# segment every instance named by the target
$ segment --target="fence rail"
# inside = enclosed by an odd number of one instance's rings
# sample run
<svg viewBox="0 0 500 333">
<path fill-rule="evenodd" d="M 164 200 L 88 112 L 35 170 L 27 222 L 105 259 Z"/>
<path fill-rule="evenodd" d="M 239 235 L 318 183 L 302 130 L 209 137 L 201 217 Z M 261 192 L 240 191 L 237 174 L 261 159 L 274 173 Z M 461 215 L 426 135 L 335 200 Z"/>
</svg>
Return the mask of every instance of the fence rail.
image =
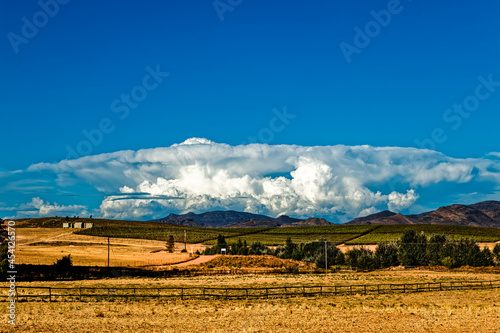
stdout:
<svg viewBox="0 0 500 333">
<path fill-rule="evenodd" d="M 41 300 L 51 302 L 82 301 L 81 302 L 122 300 L 137 301 L 152 299 L 162 300 L 167 299 L 234 299 L 267 298 L 305 297 L 318 296 L 341 296 L 359 294 L 363 295 L 374 294 L 443 291 L 480 289 L 492 289 L 500 287 L 500 280 L 491 281 L 462 281 L 428 282 L 396 284 L 337 285 L 292 286 L 270 287 L 162 287 L 155 288 L 131 287 L 126 288 L 112 287 L 75 287 L 71 288 L 61 287 L 27 287 L 17 286 L 15 296 L 18 301 Z M 0 287 L 0 298 L 8 299 L 8 292 L 11 287 Z"/>
</svg>

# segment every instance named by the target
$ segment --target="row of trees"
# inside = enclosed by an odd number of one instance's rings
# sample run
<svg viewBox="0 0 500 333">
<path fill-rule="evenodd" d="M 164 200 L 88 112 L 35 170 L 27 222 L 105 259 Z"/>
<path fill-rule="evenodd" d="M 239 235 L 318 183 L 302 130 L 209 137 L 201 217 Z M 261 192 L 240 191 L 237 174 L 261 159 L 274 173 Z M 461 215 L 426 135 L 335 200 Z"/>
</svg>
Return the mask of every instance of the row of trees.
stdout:
<svg viewBox="0 0 500 333">
<path fill-rule="evenodd" d="M 225 249 L 225 253 L 231 255 L 275 255 L 275 252 L 271 249 L 264 245 L 260 242 L 254 242 L 249 245 L 248 246 L 247 242 L 240 239 L 236 242 L 228 245 L 224 236 L 219 235 L 216 244 L 210 248 L 205 249 L 203 253 L 208 255 L 219 254 L 221 253 L 222 249 Z"/>
<path fill-rule="evenodd" d="M 406 230 L 398 242 L 380 244 L 374 254 L 374 256 L 391 257 L 382 267 L 400 264 L 406 266 L 433 265 L 443 265 L 449 268 L 464 266 L 487 266 L 500 265 L 500 244 L 496 245 L 492 252 L 487 246 L 482 251 L 474 239 L 465 239 L 455 240 L 443 235 L 436 234 L 428 237 L 423 232 L 419 234 L 412 230 Z"/>
<path fill-rule="evenodd" d="M 412 230 L 407 230 L 398 241 L 390 243 L 381 243 L 374 252 L 364 248 L 356 248 L 349 251 L 345 254 L 346 261 L 346 265 L 363 269 L 368 269 L 381 268 L 400 265 L 407 266 L 429 266 L 441 265 L 451 268 L 466 266 L 489 266 L 500 265 L 500 244 L 496 245 L 492 252 L 487 246 L 481 250 L 474 239 L 466 239 L 454 240 L 444 235 L 435 234 L 428 237 L 423 232 L 419 234 Z"/>
<path fill-rule="evenodd" d="M 327 256 L 328 267 L 335 265 L 343 265 L 345 261 L 344 255 L 337 247 L 322 240 L 306 243 L 295 244 L 289 237 L 286 241 L 285 245 L 274 249 L 269 248 L 260 242 L 254 242 L 248 245 L 246 241 L 239 239 L 236 243 L 228 244 L 224 236 L 219 235 L 216 244 L 210 248 L 205 249 L 204 254 L 220 254 L 223 248 L 227 255 L 272 255 L 284 259 L 290 259 L 315 263 L 319 268 L 325 268 L 325 247 L 327 250 Z"/>
<path fill-rule="evenodd" d="M 488 247 L 481 250 L 474 239 L 466 239 L 454 240 L 444 235 L 434 234 L 429 237 L 424 233 L 418 233 L 413 230 L 406 230 L 398 241 L 380 243 L 375 251 L 360 247 L 349 250 L 344 255 L 335 245 L 328 243 L 325 239 L 306 243 L 295 244 L 289 237 L 286 241 L 285 245 L 273 250 L 259 242 L 255 242 L 248 246 L 246 241 L 241 241 L 228 245 L 224 236 L 219 235 L 216 245 L 205 250 L 203 254 L 220 254 L 222 249 L 226 249 L 226 254 L 239 255 L 257 255 L 268 254 L 284 259 L 290 259 L 315 263 L 318 268 L 325 268 L 325 256 L 328 267 L 343 265 L 355 268 L 366 269 L 375 269 L 401 265 L 406 266 L 429 266 L 441 265 L 451 268 L 466 266 L 489 266 L 500 265 L 500 244 L 496 245 L 492 252 Z"/>
<path fill-rule="evenodd" d="M 318 268 L 325 268 L 325 261 L 329 267 L 336 265 L 345 265 L 345 256 L 337 247 L 329 243 L 325 240 L 320 240 L 307 243 L 296 244 L 288 237 L 284 246 L 276 248 L 275 255 L 278 257 L 284 259 L 290 259 L 315 263 Z M 324 255 L 326 250 L 326 256 Z"/>
</svg>

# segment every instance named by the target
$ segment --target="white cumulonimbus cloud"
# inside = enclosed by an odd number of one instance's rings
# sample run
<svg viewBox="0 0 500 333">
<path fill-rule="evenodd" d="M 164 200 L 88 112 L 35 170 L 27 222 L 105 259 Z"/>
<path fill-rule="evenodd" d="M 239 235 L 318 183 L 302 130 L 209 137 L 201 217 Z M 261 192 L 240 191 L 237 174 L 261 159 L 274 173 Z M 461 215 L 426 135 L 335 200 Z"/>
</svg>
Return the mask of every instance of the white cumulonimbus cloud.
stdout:
<svg viewBox="0 0 500 333">
<path fill-rule="evenodd" d="M 6 217 L 9 218 L 28 218 L 51 216 L 60 216 L 69 215 L 73 216 L 75 214 L 87 217 L 88 213 L 87 211 L 87 207 L 82 205 L 61 205 L 54 203 L 47 202 L 43 200 L 38 197 L 33 197 L 30 202 L 23 203 L 13 207 L 6 208 L 2 208 L 1 210 L 8 211 L 15 211 L 17 215 Z"/>
<path fill-rule="evenodd" d="M 74 160 L 65 160 L 55 164 L 43 163 L 31 166 L 27 171 L 56 173 L 59 186 L 73 184 L 75 180 L 83 181 L 104 193 L 122 193 L 105 197 L 100 206 L 100 216 L 116 218 L 129 218 L 160 217 L 167 212 L 203 211 L 213 209 L 234 209 L 273 215 L 285 214 L 301 217 L 320 216 L 329 217 L 333 220 L 344 221 L 349 218 L 372 213 L 382 209 L 397 211 L 403 210 L 413 205 L 419 197 L 419 189 L 446 182 L 451 183 L 488 182 L 497 187 L 500 182 L 500 163 L 497 157 L 477 159 L 455 159 L 434 151 L 413 148 L 358 146 L 313 146 L 253 144 L 233 146 L 214 142 L 206 139 L 192 138 L 180 144 L 175 144 L 169 147 L 117 152 L 84 157 Z"/>
</svg>

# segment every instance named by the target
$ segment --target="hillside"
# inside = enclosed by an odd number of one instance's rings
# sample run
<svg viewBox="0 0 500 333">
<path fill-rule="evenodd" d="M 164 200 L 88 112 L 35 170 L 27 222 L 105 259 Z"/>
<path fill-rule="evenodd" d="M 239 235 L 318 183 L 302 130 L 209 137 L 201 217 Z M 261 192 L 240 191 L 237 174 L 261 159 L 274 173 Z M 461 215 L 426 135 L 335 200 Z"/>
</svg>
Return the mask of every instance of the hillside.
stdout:
<svg viewBox="0 0 500 333">
<path fill-rule="evenodd" d="M 335 224 L 326 220 L 323 218 L 307 218 L 309 219 L 298 221 L 290 224 L 280 225 L 283 227 L 307 226 L 334 226 Z"/>
<path fill-rule="evenodd" d="M 251 228 L 255 227 L 264 228 L 285 227 L 308 226 L 332 226 L 336 224 L 329 222 L 322 218 L 309 218 L 305 220 L 294 219 L 289 217 L 284 218 L 281 216 L 277 218 L 270 220 L 257 220 L 253 219 L 234 223 L 224 227 L 235 228 Z"/>
<path fill-rule="evenodd" d="M 163 218 L 151 221 L 136 221 L 61 217 L 30 218 L 18 219 L 17 227 L 61 227 L 63 222 L 93 222 L 95 227 L 114 226 L 166 227 L 170 225 L 199 228 L 203 227 L 254 228 L 265 228 L 311 226 L 334 226 L 336 225 L 322 218 L 309 218 L 304 220 L 282 215 L 276 218 L 263 215 L 233 211 L 212 211 L 199 214 L 191 213 L 178 215 L 170 214 Z M 344 224 L 349 225 L 395 225 L 400 224 L 407 225 L 430 224 L 500 228 L 500 201 L 486 201 L 468 205 L 455 204 L 438 208 L 432 211 L 414 215 L 404 215 L 400 213 L 395 213 L 387 210 L 363 217 L 357 218 Z"/>
<path fill-rule="evenodd" d="M 305 220 L 294 218 L 284 215 L 274 218 L 263 215 L 229 210 L 227 211 L 213 211 L 197 214 L 191 212 L 179 215 L 172 213 L 165 217 L 160 219 L 154 220 L 154 222 L 164 222 L 172 224 L 201 227 L 220 227 L 241 228 L 264 227 L 278 227 L 286 225 L 294 225 Z"/>
<path fill-rule="evenodd" d="M 415 215 L 408 215 L 398 214 L 388 211 L 381 212 L 364 217 L 355 219 L 347 223 L 347 225 L 394 224 L 431 224 L 454 225 L 480 227 L 489 227 L 500 228 L 500 201 L 486 201 L 470 205 L 463 205 L 455 204 L 448 206 L 441 207 L 433 211 Z"/>
<path fill-rule="evenodd" d="M 258 228 L 277 227 L 281 227 L 280 223 L 274 220 L 261 220 L 251 219 L 249 220 L 241 221 L 230 224 L 225 226 L 225 227 L 230 228 Z"/>
<path fill-rule="evenodd" d="M 34 227 L 41 228 L 61 228 L 64 222 L 77 223 L 75 222 L 93 223 L 95 227 L 106 227 L 110 226 L 123 227 L 148 227 L 163 226 L 167 227 L 171 224 L 148 221 L 118 220 L 108 219 L 92 218 L 54 217 L 43 217 L 39 218 L 25 218 L 16 220 L 16 227 L 25 227 L 30 228 Z"/>
<path fill-rule="evenodd" d="M 172 213 L 165 217 L 160 219 L 154 220 L 156 222 L 164 222 L 176 224 L 180 224 L 179 222 L 183 222 L 190 220 L 198 223 L 204 226 L 210 226 L 215 227 L 226 226 L 238 222 L 249 220 L 274 220 L 271 217 L 263 215 L 227 210 L 229 211 L 212 211 L 199 214 L 191 212 L 179 215 Z"/>
</svg>

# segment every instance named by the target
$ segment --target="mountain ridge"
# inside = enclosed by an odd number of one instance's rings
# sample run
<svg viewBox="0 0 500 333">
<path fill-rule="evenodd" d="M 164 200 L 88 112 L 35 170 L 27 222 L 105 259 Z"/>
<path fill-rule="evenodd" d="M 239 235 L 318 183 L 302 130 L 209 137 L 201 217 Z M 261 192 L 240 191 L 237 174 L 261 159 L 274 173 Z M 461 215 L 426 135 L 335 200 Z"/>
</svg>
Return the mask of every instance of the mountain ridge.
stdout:
<svg viewBox="0 0 500 333">
<path fill-rule="evenodd" d="M 500 201 L 484 201 L 469 205 L 454 204 L 440 207 L 436 210 L 412 215 L 405 215 L 388 211 L 381 212 L 363 217 L 354 219 L 346 223 L 346 225 L 383 224 L 430 224 L 457 225 L 479 227 L 491 227 L 500 228 Z"/>
<path fill-rule="evenodd" d="M 265 215 L 242 212 L 232 210 L 224 211 L 219 210 L 215 211 L 211 211 L 198 214 L 191 212 L 179 215 L 172 213 L 163 218 L 152 220 L 155 222 L 163 222 L 189 226 L 206 227 L 278 227 L 284 225 L 292 225 L 303 220 L 283 215 L 273 218 Z"/>
<path fill-rule="evenodd" d="M 356 218 L 344 224 L 349 225 L 384 224 L 432 224 L 455 225 L 482 227 L 491 227 L 500 228 L 500 201 L 485 201 L 468 205 L 454 204 L 440 207 L 435 210 L 416 214 L 406 215 L 385 210 L 371 215 Z M 307 219 L 300 219 L 282 215 L 275 218 L 264 215 L 245 212 L 216 210 L 198 214 L 191 212 L 184 214 L 175 214 L 171 213 L 165 217 L 152 221 L 199 227 L 229 227 L 233 228 L 270 227 L 313 226 L 338 225 L 321 218 L 312 217 Z"/>
</svg>

